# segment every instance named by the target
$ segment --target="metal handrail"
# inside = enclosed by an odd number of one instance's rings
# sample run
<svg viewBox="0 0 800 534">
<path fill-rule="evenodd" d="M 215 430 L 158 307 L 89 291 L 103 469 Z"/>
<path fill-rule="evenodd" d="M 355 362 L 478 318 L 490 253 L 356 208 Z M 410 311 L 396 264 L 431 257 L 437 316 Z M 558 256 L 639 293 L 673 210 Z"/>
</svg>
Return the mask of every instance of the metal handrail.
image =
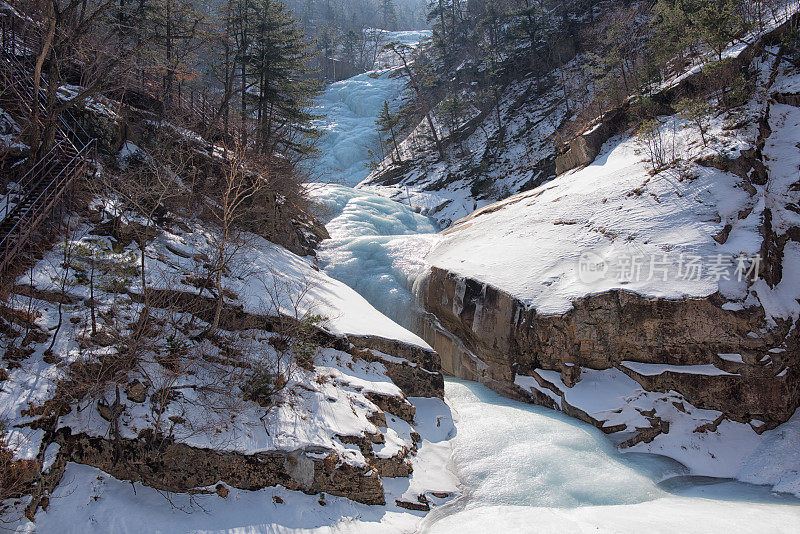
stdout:
<svg viewBox="0 0 800 534">
<path fill-rule="evenodd" d="M 13 84 L 12 86 L 28 109 L 32 111 L 31 106 L 28 102 L 38 100 L 39 109 L 46 112 L 47 92 L 48 84 L 46 79 L 42 78 L 40 82 L 39 93 L 39 97 L 37 100 L 33 94 L 33 88 L 24 75 L 25 71 L 25 67 L 16 57 L 5 50 L 2 51 L 1 57 L 10 63 L 13 77 L 16 73 L 16 76 L 22 83 Z M 90 137 L 68 109 L 59 114 L 58 119 L 61 126 L 59 133 L 65 137 L 69 137 L 68 132 L 81 143 L 87 142 Z M 20 94 L 19 89 L 23 89 L 25 94 Z"/>
<path fill-rule="evenodd" d="M 30 192 L 47 172 L 51 164 L 59 162 L 59 151 L 57 150 L 65 140 L 60 140 L 46 155 L 38 160 L 17 182 L 20 190 L 11 192 L 6 196 L 6 204 L 4 208 L 4 213 L 3 220 L 8 219 L 10 211 L 12 216 L 14 211 L 27 197 Z M 16 198 L 14 208 L 9 211 L 10 201 L 12 198 Z"/>
<path fill-rule="evenodd" d="M 35 51 L 40 45 L 40 39 L 38 35 L 27 31 L 29 25 L 24 21 L 16 21 L 11 17 L 0 17 L 0 30 L 2 37 L 0 44 L 4 54 L 20 74 L 28 71 L 16 55 L 21 42 L 24 48 Z M 207 95 L 203 98 L 195 99 L 193 92 L 181 92 L 180 87 L 178 91 L 170 96 L 172 105 L 176 111 L 181 111 L 191 120 L 198 120 L 205 124 L 215 115 L 215 108 L 219 103 Z M 82 144 L 88 141 L 90 137 L 81 125 L 68 110 L 65 110 L 58 119 L 65 130 L 64 134 L 69 133 Z M 119 77 L 123 87 L 131 88 L 135 87 L 146 92 L 150 96 L 165 103 L 163 95 L 149 87 L 146 82 L 142 87 L 137 76 L 126 73 Z M 26 96 L 33 100 L 32 87 L 26 87 Z M 47 86 L 47 81 L 42 79 L 40 88 L 42 92 Z M 15 32 L 16 26 L 21 26 L 22 33 Z M 157 81 L 156 77 L 149 76 L 153 81 Z"/>
<path fill-rule="evenodd" d="M 14 224 L 6 233 L 0 241 L 0 249 L 8 249 L 9 245 L 9 240 L 15 232 L 21 234 L 22 227 L 21 223 L 25 220 L 29 213 L 42 207 L 42 202 L 40 202 L 44 195 L 50 192 L 53 185 L 60 181 L 62 176 L 68 176 L 64 181 L 64 187 L 56 187 L 56 191 L 63 190 L 73 178 L 79 174 L 79 172 L 68 172 L 68 170 L 77 160 L 80 164 L 74 168 L 82 170 L 88 161 L 87 154 L 95 147 L 95 140 L 93 139 L 82 148 L 79 153 L 62 166 L 60 171 L 56 174 L 34 200 L 28 208 L 18 216 Z M 41 211 L 47 211 L 45 206 Z M 54 196 L 59 196 L 57 192 Z M 4 260 L 8 259 L 5 255 Z"/>
<path fill-rule="evenodd" d="M 31 235 L 41 224 L 76 177 L 85 172 L 96 151 L 96 139 L 90 137 L 68 109 L 57 116 L 56 131 L 59 138 L 50 150 L 29 168 L 18 181 L 19 188 L 7 195 L 4 210 L 3 226 L 11 225 L 0 240 L 0 272 L 5 272 L 14 258 L 27 243 Z M 14 22 L 11 18 L 10 39 L 7 29 L 7 17 L 3 15 L 0 26 L 1 36 L 0 56 L 5 64 L 3 78 L 13 90 L 24 109 L 32 112 L 35 105 L 46 112 L 48 83 L 46 79 L 41 80 L 38 94 L 35 94 L 33 85 L 29 79 L 29 70 L 16 55 L 20 40 L 26 48 L 29 36 L 23 34 L 20 39 L 15 32 Z M 29 49 L 33 50 L 37 43 L 31 43 Z"/>
</svg>

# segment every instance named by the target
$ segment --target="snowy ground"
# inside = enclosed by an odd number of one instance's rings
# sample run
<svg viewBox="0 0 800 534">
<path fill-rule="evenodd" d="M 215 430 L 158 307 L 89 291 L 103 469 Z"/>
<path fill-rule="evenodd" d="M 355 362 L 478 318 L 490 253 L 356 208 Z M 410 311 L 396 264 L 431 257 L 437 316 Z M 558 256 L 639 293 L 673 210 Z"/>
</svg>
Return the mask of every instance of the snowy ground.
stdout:
<svg viewBox="0 0 800 534">
<path fill-rule="evenodd" d="M 542 314 L 557 314 L 569 311 L 573 299 L 614 289 L 625 289 L 642 295 L 666 298 L 709 295 L 717 291 L 740 307 L 758 304 L 746 291 L 746 271 L 760 250 L 762 239 L 759 230 L 765 208 L 770 208 L 776 215 L 779 234 L 798 222 L 798 215 L 785 207 L 798 199 L 790 184 L 796 180 L 797 147 L 791 144 L 800 116 L 794 107 L 775 105 L 769 148 L 770 180 L 766 186 L 755 186 L 755 192 L 750 194 L 739 176 L 693 162 L 704 157 L 735 158 L 756 143 L 756 122 L 771 91 L 767 86 L 772 59 L 761 62 L 760 78 L 752 101 L 733 116 L 718 115 L 712 119 L 707 134 L 710 146 L 703 146 L 697 129 L 677 117 L 660 117 L 660 138 L 667 161 L 676 160 L 670 167 L 653 174 L 647 147 L 630 133 L 610 139 L 592 165 L 565 173 L 537 188 L 483 208 L 452 225 L 426 258 L 430 264 L 492 285 L 511 294 Z M 791 274 L 779 291 L 757 285 L 761 303 L 774 316 L 798 316 L 796 279 Z M 701 263 L 699 270 L 688 271 L 689 260 Z M 793 248 L 787 245 L 787 261 L 794 261 Z M 584 270 L 591 264 L 601 269 L 595 273 Z M 731 128 L 739 120 L 744 126 Z"/>
<path fill-rule="evenodd" d="M 414 478 L 395 487 L 387 486 L 390 494 L 400 495 L 409 486 L 425 487 L 431 466 L 449 465 L 458 475 L 464 496 L 429 513 L 410 512 L 391 505 L 384 507 L 358 505 L 345 499 L 326 496 L 327 506 L 319 505 L 317 497 L 272 487 L 255 492 L 232 490 L 226 499 L 215 495 L 170 496 L 171 503 L 152 489 L 117 481 L 95 469 L 71 464 L 59 492 L 51 501 L 50 508 L 37 516 L 38 532 L 161 532 L 352 533 L 576 532 L 581 531 L 626 533 L 651 532 L 795 532 L 800 518 L 799 501 L 775 494 L 762 487 L 717 480 L 686 479 L 684 467 L 655 455 L 619 455 L 599 430 L 553 411 L 508 400 L 478 384 L 449 380 L 446 386 L 448 402 L 455 416 L 457 431 L 453 437 L 443 430 L 451 415 L 429 400 L 412 399 L 429 424 L 420 430 L 425 441 L 416 461 Z M 445 475 L 435 482 L 456 491 L 456 479 Z M 448 459 L 447 438 L 454 447 L 453 457 Z"/>
<path fill-rule="evenodd" d="M 767 488 L 719 480 L 685 479 L 682 465 L 655 455 L 619 454 L 599 430 L 547 409 L 523 404 L 506 399 L 478 384 L 453 380 L 446 384 L 447 398 L 455 413 L 457 433 L 453 441 L 453 464 L 465 488 L 465 496 L 432 512 L 423 522 L 422 532 L 439 533 L 534 532 L 613 532 L 617 533 L 660 532 L 795 532 L 800 519 L 800 501 L 771 493 Z"/>
<path fill-rule="evenodd" d="M 327 495 L 321 505 L 319 495 L 308 495 L 278 487 L 254 491 L 231 489 L 226 499 L 214 494 L 189 496 L 182 494 L 165 495 L 150 488 L 117 480 L 94 468 L 70 463 L 64 479 L 51 499 L 49 510 L 37 514 L 35 525 L 28 523 L 17 527 L 17 532 L 111 533 L 190 532 L 201 533 L 373 533 L 412 533 L 425 513 L 410 511 L 395 505 L 394 499 L 409 500 L 430 491 L 455 493 L 458 489 L 455 477 L 443 468 L 447 463 L 450 449 L 448 439 L 453 431 L 450 409 L 437 399 L 412 398 L 421 424 L 416 427 L 423 439 L 418 454 L 411 460 L 415 471 L 409 479 L 384 479 L 388 505 L 384 506 L 370 506 L 359 504 L 344 498 Z M 442 501 L 429 493 L 430 502 L 435 503 Z"/>
</svg>

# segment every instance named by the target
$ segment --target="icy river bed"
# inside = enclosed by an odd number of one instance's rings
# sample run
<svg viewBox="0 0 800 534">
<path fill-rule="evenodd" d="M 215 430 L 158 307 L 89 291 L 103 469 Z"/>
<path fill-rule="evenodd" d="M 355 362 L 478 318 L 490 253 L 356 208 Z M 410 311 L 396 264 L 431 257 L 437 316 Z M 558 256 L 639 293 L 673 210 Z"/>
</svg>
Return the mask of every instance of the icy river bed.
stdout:
<svg viewBox="0 0 800 534">
<path fill-rule="evenodd" d="M 450 467 L 461 484 L 461 497 L 428 513 L 418 531 L 435 533 L 538 532 L 766 532 L 800 532 L 800 500 L 772 493 L 768 488 L 719 479 L 688 477 L 686 468 L 672 459 L 646 454 L 620 454 L 606 436 L 596 428 L 552 410 L 505 399 L 482 385 L 448 378 L 445 398 L 453 413 L 457 431 L 451 440 L 452 454 Z M 416 310 L 412 290 L 415 281 L 424 268 L 423 256 L 437 238 L 432 223 L 406 206 L 374 194 L 339 185 L 317 186 L 314 191 L 316 202 L 325 207 L 331 240 L 324 242 L 317 256 L 326 273 L 350 285 L 382 312 L 410 328 Z"/>
<path fill-rule="evenodd" d="M 461 496 L 429 513 L 419 525 L 419 531 L 439 533 L 534 532 L 800 532 L 800 500 L 772 493 L 768 488 L 724 480 L 689 477 L 683 465 L 660 456 L 637 454 L 620 454 L 604 434 L 591 426 L 551 410 L 505 399 L 482 385 L 449 379 L 446 384 L 446 399 L 453 412 L 456 430 L 451 440 L 452 454 L 449 468 L 458 476 L 462 489 Z M 396 103 L 402 87 L 399 81 L 388 78 L 388 70 L 379 70 L 331 85 L 319 99 L 317 111 L 328 115 L 321 126 L 329 133 L 321 139 L 318 169 L 330 184 L 313 184 L 309 189 L 332 238 L 322 244 L 318 254 L 320 265 L 328 274 L 353 287 L 375 307 L 405 327 L 412 327 L 416 311 L 412 287 L 425 267 L 424 256 L 438 238 L 434 224 L 411 207 L 354 187 L 367 176 L 365 164 L 377 141 L 373 123 L 384 100 Z M 409 44 L 422 34 L 399 34 Z"/>
</svg>

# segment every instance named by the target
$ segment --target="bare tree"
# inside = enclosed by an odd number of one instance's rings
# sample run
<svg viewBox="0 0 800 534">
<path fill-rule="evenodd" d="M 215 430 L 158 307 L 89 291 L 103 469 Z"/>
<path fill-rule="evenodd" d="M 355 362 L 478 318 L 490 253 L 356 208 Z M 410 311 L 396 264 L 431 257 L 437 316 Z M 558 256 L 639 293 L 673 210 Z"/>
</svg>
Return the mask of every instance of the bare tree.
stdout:
<svg viewBox="0 0 800 534">
<path fill-rule="evenodd" d="M 229 270 L 245 244 L 242 236 L 241 225 L 246 219 L 254 198 L 266 185 L 265 178 L 247 166 L 244 145 L 238 145 L 235 149 L 229 152 L 228 158 L 224 165 L 222 178 L 219 190 L 215 196 L 206 199 L 206 206 L 212 215 L 217 228 L 212 244 L 211 273 L 213 277 L 216 294 L 216 303 L 214 317 L 208 334 L 216 333 L 224 303 L 224 292 L 223 281 L 224 273 Z"/>
<path fill-rule="evenodd" d="M 139 153 L 133 162 L 124 162 L 125 169 L 117 175 L 103 172 L 104 179 L 97 183 L 103 189 L 116 195 L 121 202 L 123 213 L 141 221 L 130 225 L 140 256 L 140 280 L 144 301 L 144 309 L 141 317 L 146 320 L 150 308 L 146 259 L 148 241 L 154 237 L 157 214 L 165 211 L 165 205 L 171 200 L 180 197 L 185 190 L 180 177 L 185 176 L 191 166 L 190 151 L 167 135 L 158 132 L 151 149 Z M 116 224 L 122 224 L 121 220 Z"/>
</svg>

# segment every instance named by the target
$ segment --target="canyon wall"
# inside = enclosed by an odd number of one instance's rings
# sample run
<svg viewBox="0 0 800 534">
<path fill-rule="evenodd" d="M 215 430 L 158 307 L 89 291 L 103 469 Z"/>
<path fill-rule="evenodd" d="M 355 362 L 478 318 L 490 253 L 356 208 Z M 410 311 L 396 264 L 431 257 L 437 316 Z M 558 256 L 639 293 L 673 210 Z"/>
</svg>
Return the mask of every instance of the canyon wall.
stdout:
<svg viewBox="0 0 800 534">
<path fill-rule="evenodd" d="M 695 406 L 721 411 L 728 418 L 742 422 L 758 419 L 773 427 L 789 418 L 800 403 L 800 379 L 795 366 L 788 365 L 797 355 L 797 334 L 787 324 L 767 330 L 762 309 L 753 308 L 733 312 L 723 309 L 724 300 L 717 295 L 679 300 L 648 298 L 624 291 L 611 291 L 575 300 L 572 310 L 562 315 L 541 315 L 510 295 L 491 286 L 433 267 L 421 286 L 422 303 L 430 315 L 423 319 L 420 331 L 441 357 L 443 371 L 458 377 L 483 382 L 499 392 L 515 397 L 526 396 L 514 383 L 516 374 L 530 375 L 534 369 L 557 370 L 568 387 L 580 379 L 580 368 L 597 369 L 619 368 L 649 391 L 677 391 Z M 621 362 L 674 365 L 715 365 L 726 372 L 718 375 L 681 373 L 668 370 L 651 376 L 635 372 Z M 741 354 L 743 363 L 733 363 L 720 355 Z M 532 399 L 548 406 L 554 405 L 549 397 Z M 783 344 L 787 336 L 791 347 L 787 350 Z"/>
</svg>

